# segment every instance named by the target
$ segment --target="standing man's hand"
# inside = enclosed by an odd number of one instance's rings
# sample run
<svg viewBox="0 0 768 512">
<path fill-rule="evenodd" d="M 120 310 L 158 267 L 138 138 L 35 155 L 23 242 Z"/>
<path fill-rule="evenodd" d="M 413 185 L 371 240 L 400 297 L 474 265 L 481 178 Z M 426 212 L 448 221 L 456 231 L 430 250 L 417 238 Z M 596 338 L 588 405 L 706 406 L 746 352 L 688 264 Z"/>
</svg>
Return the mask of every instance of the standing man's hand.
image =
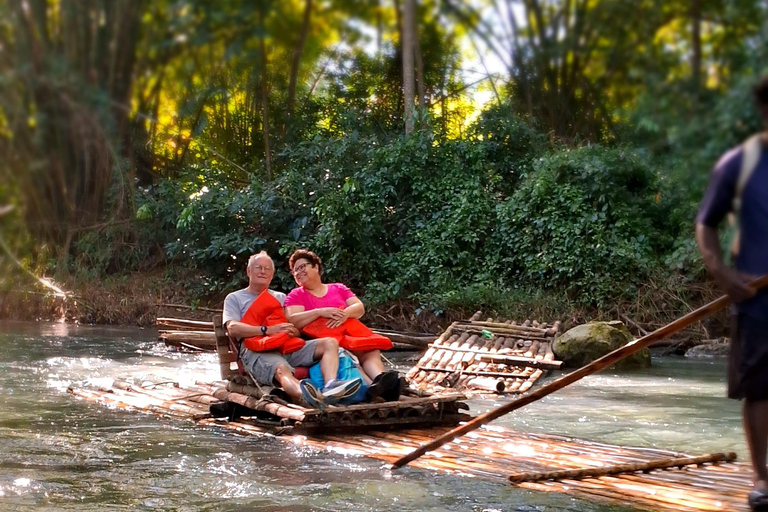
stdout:
<svg viewBox="0 0 768 512">
<path fill-rule="evenodd" d="M 739 272 L 728 267 L 723 266 L 713 273 L 714 277 L 718 284 L 727 294 L 732 301 L 737 303 L 748 299 L 752 297 L 756 294 L 756 290 L 747 284 L 755 278 Z"/>
<path fill-rule="evenodd" d="M 717 283 L 727 294 L 732 301 L 738 303 L 750 298 L 756 294 L 756 290 L 747 284 L 753 279 L 750 275 L 743 274 L 725 265 L 722 258 L 718 233 L 716 229 L 698 222 L 696 228 L 696 237 L 700 253 L 706 266 Z"/>
</svg>

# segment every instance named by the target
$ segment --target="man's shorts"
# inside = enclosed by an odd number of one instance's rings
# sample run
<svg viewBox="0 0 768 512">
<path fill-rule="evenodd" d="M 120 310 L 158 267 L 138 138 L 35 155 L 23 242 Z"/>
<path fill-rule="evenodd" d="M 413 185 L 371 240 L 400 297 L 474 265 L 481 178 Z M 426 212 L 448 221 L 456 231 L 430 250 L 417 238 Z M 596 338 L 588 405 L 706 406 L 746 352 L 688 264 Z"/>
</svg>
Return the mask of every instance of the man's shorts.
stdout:
<svg viewBox="0 0 768 512">
<path fill-rule="evenodd" d="M 283 364 L 287 365 L 293 374 L 295 366 L 311 366 L 316 362 L 314 355 L 317 343 L 316 341 L 308 341 L 302 348 L 297 351 L 284 355 L 277 351 L 255 352 L 242 347 L 240 357 L 246 369 L 259 384 L 272 386 L 276 385 L 274 378 L 276 369 L 278 365 Z"/>
<path fill-rule="evenodd" d="M 731 340 L 728 368 L 728 397 L 736 399 L 747 399 L 753 401 L 759 401 L 768 400 L 768 321 L 764 321 L 742 314 L 732 315 Z"/>
</svg>

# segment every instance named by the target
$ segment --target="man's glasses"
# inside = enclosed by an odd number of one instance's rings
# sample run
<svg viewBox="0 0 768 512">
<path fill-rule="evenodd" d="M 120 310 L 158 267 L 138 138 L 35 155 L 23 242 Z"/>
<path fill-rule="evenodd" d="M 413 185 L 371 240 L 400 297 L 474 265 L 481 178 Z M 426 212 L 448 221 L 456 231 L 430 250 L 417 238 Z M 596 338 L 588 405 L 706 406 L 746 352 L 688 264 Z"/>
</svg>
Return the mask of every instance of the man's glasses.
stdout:
<svg viewBox="0 0 768 512">
<path fill-rule="evenodd" d="M 254 265 L 252 268 L 255 272 L 271 272 L 272 268 L 269 266 Z"/>
<path fill-rule="evenodd" d="M 292 274 L 295 275 L 301 272 L 306 268 L 309 263 L 304 263 L 302 264 L 297 266 L 296 265 L 292 271 Z"/>
</svg>

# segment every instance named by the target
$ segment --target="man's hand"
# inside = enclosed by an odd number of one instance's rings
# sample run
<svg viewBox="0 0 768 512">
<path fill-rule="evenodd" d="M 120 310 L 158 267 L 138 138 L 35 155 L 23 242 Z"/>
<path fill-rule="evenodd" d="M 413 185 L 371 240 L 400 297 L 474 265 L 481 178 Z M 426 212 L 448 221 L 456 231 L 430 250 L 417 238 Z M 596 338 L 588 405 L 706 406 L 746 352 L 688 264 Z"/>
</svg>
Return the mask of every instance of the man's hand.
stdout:
<svg viewBox="0 0 768 512">
<path fill-rule="evenodd" d="M 329 328 L 335 328 L 341 326 L 349 317 L 347 310 L 331 308 L 335 310 L 330 317 L 326 324 Z"/>
<path fill-rule="evenodd" d="M 295 337 L 299 335 L 299 331 L 293 324 L 289 323 L 281 323 L 276 325 L 267 327 L 267 335 L 271 335 L 284 332 L 291 336 Z"/>
<path fill-rule="evenodd" d="M 728 267 L 723 266 L 714 273 L 714 277 L 718 284 L 727 294 L 731 300 L 736 303 L 741 302 L 752 297 L 756 294 L 756 290 L 747 284 L 755 278 L 739 272 Z"/>
</svg>

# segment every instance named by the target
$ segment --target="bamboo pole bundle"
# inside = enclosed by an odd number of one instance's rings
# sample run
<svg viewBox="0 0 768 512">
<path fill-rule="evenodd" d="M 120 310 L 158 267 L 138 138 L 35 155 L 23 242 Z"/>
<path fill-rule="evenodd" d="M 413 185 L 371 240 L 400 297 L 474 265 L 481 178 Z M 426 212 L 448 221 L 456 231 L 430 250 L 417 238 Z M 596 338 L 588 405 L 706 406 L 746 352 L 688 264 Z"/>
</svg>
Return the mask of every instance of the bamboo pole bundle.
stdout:
<svg viewBox="0 0 768 512">
<path fill-rule="evenodd" d="M 278 417 L 291 419 L 300 422 L 304 420 L 307 411 L 303 410 L 299 410 L 276 403 L 263 401 L 256 398 L 238 393 L 230 392 L 223 388 L 214 391 L 212 395 L 223 401 L 232 402 L 257 411 L 263 411 L 268 412 Z"/>
<path fill-rule="evenodd" d="M 454 350 L 457 352 L 462 352 L 461 361 L 461 365 L 465 368 L 473 364 L 477 353 L 481 351 L 487 344 L 488 340 L 481 336 L 472 336 L 472 343 L 465 347 L 460 347 Z"/>
<path fill-rule="evenodd" d="M 213 331 L 213 327 L 212 322 L 208 321 L 189 320 L 189 319 L 166 317 L 157 317 L 155 324 L 161 331 L 180 331 L 184 330 L 201 331 Z"/>
<path fill-rule="evenodd" d="M 433 344 L 441 345 L 445 343 L 445 340 L 450 339 L 453 335 L 453 329 L 456 323 L 454 322 L 443 332 Z M 431 346 L 420 360 L 418 365 L 426 365 L 428 361 L 432 361 L 432 358 L 439 349 L 436 349 Z M 413 367 L 406 376 L 409 381 L 417 383 L 421 381 L 426 376 L 425 372 L 423 375 L 419 374 L 420 379 L 416 380 L 418 371 L 416 367 Z"/>
<path fill-rule="evenodd" d="M 241 384 L 229 381 L 226 386 L 227 391 L 233 392 L 253 397 L 254 398 L 259 399 L 265 394 L 263 389 L 261 387 L 253 386 L 246 384 Z"/>
<path fill-rule="evenodd" d="M 421 382 L 425 384 L 435 383 L 439 375 L 438 371 L 443 370 L 452 357 L 453 354 L 452 349 L 456 348 L 469 337 L 469 333 L 462 333 L 459 335 L 453 336 L 449 339 L 450 345 L 445 349 L 438 350 L 422 369 L 429 371 Z"/>
<path fill-rule="evenodd" d="M 179 388 L 153 388 L 151 389 L 122 381 L 115 380 L 112 385 L 114 388 L 142 394 L 168 402 L 175 401 L 180 404 L 192 407 L 198 407 L 203 404 L 207 406 L 220 401 L 206 393 L 201 393 L 189 392 L 185 390 L 179 390 Z M 189 404 L 189 402 L 198 402 L 195 404 Z"/>
<path fill-rule="evenodd" d="M 525 371 L 521 372 L 514 373 L 498 371 L 462 371 L 461 373 L 464 375 L 480 376 L 487 377 L 500 377 L 504 378 L 509 377 L 523 377 L 527 378 L 530 374 L 526 373 Z M 457 371 L 448 369 L 433 368 L 429 370 L 435 374 L 442 373 L 454 373 Z"/>
<path fill-rule="evenodd" d="M 520 325 L 514 323 L 510 324 L 492 321 L 474 321 L 470 322 L 460 322 L 458 328 L 492 329 L 496 331 L 508 334 L 518 334 L 524 337 L 532 336 L 551 337 L 555 335 L 556 331 L 554 326 L 546 329 L 533 327 L 524 323 Z"/>
<path fill-rule="evenodd" d="M 216 344 L 216 338 L 214 332 L 198 331 L 190 331 L 167 331 L 160 333 L 159 339 L 170 345 L 181 346 L 181 344 L 187 344 L 204 348 L 214 351 Z"/>
<path fill-rule="evenodd" d="M 159 415 L 186 419 L 190 419 L 207 414 L 208 411 L 200 408 L 195 408 L 174 403 L 158 403 L 136 393 L 124 392 L 119 393 L 107 387 L 106 391 L 98 390 L 87 390 L 83 388 L 71 388 L 67 390 L 77 396 L 121 408 L 131 408 L 153 413 Z"/>
<path fill-rule="evenodd" d="M 453 349 L 453 355 L 445 368 L 456 370 L 465 368 L 468 363 L 465 364 L 464 358 L 472 345 L 476 342 L 479 337 L 478 335 L 470 335 L 460 346 Z"/>
<path fill-rule="evenodd" d="M 459 325 L 456 329 L 457 332 L 467 332 L 473 334 L 482 334 L 483 330 L 492 330 L 493 333 L 497 335 L 505 335 L 520 339 L 533 340 L 542 340 L 546 341 L 552 339 L 552 335 L 548 335 L 544 332 L 531 332 L 519 331 L 515 329 L 495 327 L 467 326 Z"/>
<path fill-rule="evenodd" d="M 170 399 L 160 396 L 156 396 L 152 394 L 147 390 L 139 386 L 133 385 L 119 381 L 113 383 L 112 388 L 101 388 L 102 391 L 120 396 L 124 400 L 142 409 L 152 412 L 157 411 L 161 411 L 171 416 L 190 417 L 208 414 L 208 407 L 200 403 L 194 403 L 182 400 Z"/>
</svg>

